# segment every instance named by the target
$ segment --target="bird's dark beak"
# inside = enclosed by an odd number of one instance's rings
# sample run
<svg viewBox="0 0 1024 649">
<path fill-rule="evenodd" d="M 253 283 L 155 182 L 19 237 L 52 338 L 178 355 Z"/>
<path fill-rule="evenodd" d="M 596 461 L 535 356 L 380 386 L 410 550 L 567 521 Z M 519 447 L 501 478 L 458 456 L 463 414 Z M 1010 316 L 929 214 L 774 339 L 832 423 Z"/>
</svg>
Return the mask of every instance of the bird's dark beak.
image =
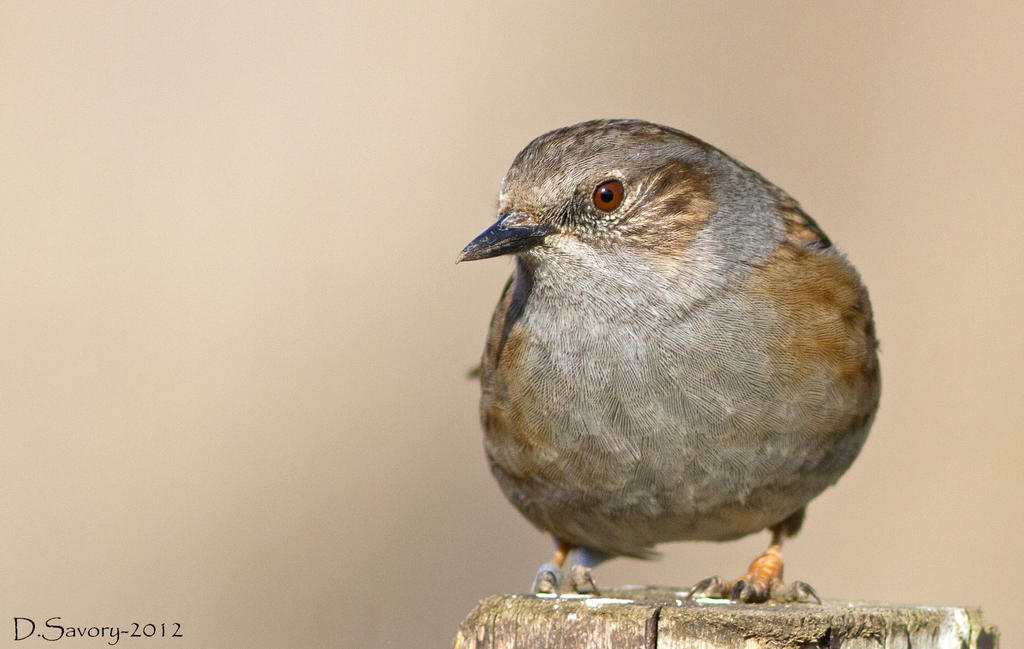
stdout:
<svg viewBox="0 0 1024 649">
<path fill-rule="evenodd" d="M 495 223 L 479 235 L 464 248 L 456 259 L 456 263 L 481 259 L 520 252 L 533 247 L 543 242 L 545 236 L 555 230 L 550 226 L 538 224 L 529 216 L 518 212 L 510 211 L 501 215 Z"/>
</svg>

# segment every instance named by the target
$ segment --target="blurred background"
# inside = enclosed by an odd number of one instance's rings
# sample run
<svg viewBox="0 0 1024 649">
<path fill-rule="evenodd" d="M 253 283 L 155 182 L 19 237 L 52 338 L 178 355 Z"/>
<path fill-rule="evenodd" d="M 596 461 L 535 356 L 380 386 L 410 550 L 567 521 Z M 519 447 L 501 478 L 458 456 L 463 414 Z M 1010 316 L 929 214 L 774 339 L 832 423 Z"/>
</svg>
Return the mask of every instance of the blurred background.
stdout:
<svg viewBox="0 0 1024 649">
<path fill-rule="evenodd" d="M 867 447 L 843 481 L 812 503 L 803 532 L 787 546 L 787 577 L 808 581 L 827 597 L 983 607 L 1010 647 L 1024 643 L 1024 596 L 1016 583 L 1024 532 L 1021 445 L 1024 377 L 1023 60 L 1018 33 L 1024 13 L 1015 3 L 547 3 L 7 2 L 0 4 L 0 416 L 3 446 L 0 456 L 0 639 L 12 641 L 14 617 L 61 618 L 66 626 L 180 622 L 183 640 L 131 640 L 149 647 L 444 647 L 478 598 L 526 589 L 552 546 L 507 504 L 486 469 L 477 418 L 478 385 L 468 379 L 511 260 L 452 264 L 459 249 L 492 221 L 498 184 L 517 150 L 546 130 L 596 117 L 640 117 L 684 129 L 733 154 L 793 194 L 857 265 L 871 291 L 882 345 L 883 403 Z M 767 533 L 728 544 L 669 544 L 658 563 L 619 559 L 599 568 L 599 583 L 688 585 L 712 573 L 735 576 L 767 542 Z"/>
</svg>

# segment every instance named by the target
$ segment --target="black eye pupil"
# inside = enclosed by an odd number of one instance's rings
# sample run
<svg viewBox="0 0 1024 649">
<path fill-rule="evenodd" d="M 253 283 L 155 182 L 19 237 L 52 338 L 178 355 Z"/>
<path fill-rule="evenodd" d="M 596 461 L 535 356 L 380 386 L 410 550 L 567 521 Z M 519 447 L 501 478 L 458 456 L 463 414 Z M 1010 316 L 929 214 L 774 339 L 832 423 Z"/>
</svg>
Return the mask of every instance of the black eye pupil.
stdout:
<svg viewBox="0 0 1024 649">
<path fill-rule="evenodd" d="M 607 188 L 601 188 L 599 196 L 601 201 L 605 203 L 610 203 L 614 198 L 614 193 L 611 189 Z"/>
</svg>

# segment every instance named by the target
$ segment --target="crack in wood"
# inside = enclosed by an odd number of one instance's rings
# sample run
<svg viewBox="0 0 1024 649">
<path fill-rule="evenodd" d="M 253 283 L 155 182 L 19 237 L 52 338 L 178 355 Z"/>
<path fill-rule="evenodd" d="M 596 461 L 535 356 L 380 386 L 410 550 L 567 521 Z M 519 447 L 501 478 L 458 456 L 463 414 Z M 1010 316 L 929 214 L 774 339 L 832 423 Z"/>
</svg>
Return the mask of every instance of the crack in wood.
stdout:
<svg viewBox="0 0 1024 649">
<path fill-rule="evenodd" d="M 658 628 L 662 606 L 658 606 L 653 612 L 650 618 L 648 618 L 645 624 L 645 649 L 657 649 L 658 637 Z"/>
</svg>

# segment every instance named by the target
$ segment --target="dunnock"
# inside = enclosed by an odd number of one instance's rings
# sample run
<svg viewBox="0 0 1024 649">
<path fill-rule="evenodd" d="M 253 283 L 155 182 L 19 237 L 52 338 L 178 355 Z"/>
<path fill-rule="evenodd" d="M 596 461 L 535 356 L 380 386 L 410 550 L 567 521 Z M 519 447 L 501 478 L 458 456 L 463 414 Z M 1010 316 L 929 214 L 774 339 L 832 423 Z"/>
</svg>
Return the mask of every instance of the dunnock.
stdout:
<svg viewBox="0 0 1024 649">
<path fill-rule="evenodd" d="M 780 543 L 799 529 L 807 503 L 842 476 L 863 445 L 879 400 L 877 345 L 868 295 L 856 271 L 794 199 L 754 171 L 701 140 L 679 131 L 640 120 L 597 120 L 559 129 L 535 139 L 516 157 L 501 186 L 498 220 L 464 248 L 458 262 L 515 253 L 515 269 L 494 312 L 481 364 L 481 415 L 490 467 L 506 496 L 530 522 L 553 536 L 558 546 L 553 561 L 540 567 L 533 590 L 558 591 L 567 554 L 570 582 L 581 592 L 595 589 L 589 568 L 611 556 L 652 557 L 655 544 L 681 540 L 728 540 L 770 528 L 773 542 L 739 580 L 705 579 L 690 591 L 748 602 L 818 598 L 807 584 L 783 584 Z"/>
</svg>

